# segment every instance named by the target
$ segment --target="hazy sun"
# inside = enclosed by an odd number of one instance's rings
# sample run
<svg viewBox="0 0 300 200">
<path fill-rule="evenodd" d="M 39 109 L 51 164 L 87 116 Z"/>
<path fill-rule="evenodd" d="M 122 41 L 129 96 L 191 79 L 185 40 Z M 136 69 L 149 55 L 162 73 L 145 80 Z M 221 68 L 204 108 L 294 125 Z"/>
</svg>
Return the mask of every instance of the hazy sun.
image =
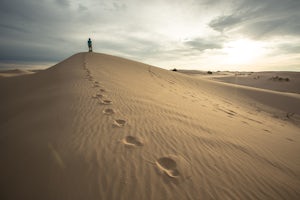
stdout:
<svg viewBox="0 0 300 200">
<path fill-rule="evenodd" d="M 263 54 L 263 47 L 261 43 L 254 41 L 253 41 L 246 39 L 241 39 L 234 41 L 230 42 L 225 45 L 224 51 L 227 55 L 226 59 L 229 65 L 230 64 L 249 64 L 255 61 L 257 58 Z"/>
</svg>

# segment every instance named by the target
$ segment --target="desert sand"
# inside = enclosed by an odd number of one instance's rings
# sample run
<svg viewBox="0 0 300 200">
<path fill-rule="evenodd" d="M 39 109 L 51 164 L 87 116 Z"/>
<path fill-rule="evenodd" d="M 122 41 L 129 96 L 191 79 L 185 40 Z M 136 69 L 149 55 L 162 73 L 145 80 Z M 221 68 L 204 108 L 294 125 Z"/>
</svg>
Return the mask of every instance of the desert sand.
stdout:
<svg viewBox="0 0 300 200">
<path fill-rule="evenodd" d="M 0 73 L 0 78 L 9 77 L 18 76 L 22 75 L 33 74 L 34 72 L 35 71 L 25 70 L 15 69 L 13 70 L 1 70 Z"/>
<path fill-rule="evenodd" d="M 296 92 L 286 92 L 273 89 L 226 83 L 203 77 L 188 75 L 113 56 L 97 53 L 78 53 L 50 68 L 36 73 L 0 79 L 0 160 L 0 199 L 91 199 L 116 200 L 137 199 L 141 200 L 154 199 L 300 199 L 300 94 Z M 299 91 L 300 84 L 294 86 Z"/>
<path fill-rule="evenodd" d="M 300 94 L 300 72 L 284 72 L 278 71 L 256 72 L 229 72 L 231 71 L 224 72 L 220 71 L 209 74 L 207 72 L 194 70 L 179 70 L 179 72 L 190 75 L 196 77 L 202 78 L 206 78 L 223 82 L 228 83 L 253 87 L 258 88 L 271 90 L 289 93 L 296 93 Z"/>
</svg>

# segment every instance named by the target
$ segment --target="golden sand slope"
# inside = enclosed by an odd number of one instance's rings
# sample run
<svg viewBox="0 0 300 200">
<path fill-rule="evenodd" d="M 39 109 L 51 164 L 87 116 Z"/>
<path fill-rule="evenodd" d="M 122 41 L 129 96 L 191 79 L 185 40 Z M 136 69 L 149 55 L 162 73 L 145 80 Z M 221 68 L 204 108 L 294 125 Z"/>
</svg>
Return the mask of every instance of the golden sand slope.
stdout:
<svg viewBox="0 0 300 200">
<path fill-rule="evenodd" d="M 300 95 L 283 93 L 232 85 L 196 78 L 113 56 L 95 53 L 79 53 L 47 70 L 31 75 L 0 79 L 0 156 L 1 160 L 0 169 L 0 199 L 134 199 L 284 199 L 300 199 L 300 140 L 299 129 Z"/>
</svg>

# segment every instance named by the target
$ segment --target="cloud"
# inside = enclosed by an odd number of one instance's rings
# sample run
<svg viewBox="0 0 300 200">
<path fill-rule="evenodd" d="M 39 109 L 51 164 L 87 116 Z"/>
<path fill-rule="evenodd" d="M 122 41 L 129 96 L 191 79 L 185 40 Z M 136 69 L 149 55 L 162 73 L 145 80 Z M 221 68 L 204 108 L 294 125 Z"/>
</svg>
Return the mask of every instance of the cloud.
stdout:
<svg viewBox="0 0 300 200">
<path fill-rule="evenodd" d="M 70 6 L 70 4 L 69 0 L 55 0 L 55 1 L 59 6 L 68 7 Z"/>
<path fill-rule="evenodd" d="M 78 5 L 78 11 L 82 12 L 83 11 L 87 11 L 88 9 L 88 8 L 80 3 Z"/>
<path fill-rule="evenodd" d="M 9 24 L 0 24 L 0 29 L 3 30 L 7 30 L 3 32 L 9 33 L 14 32 L 21 32 L 26 33 L 27 31 L 25 29 L 17 27 L 17 26 Z"/>
<path fill-rule="evenodd" d="M 115 10 L 125 10 L 127 7 L 125 3 L 119 2 L 113 2 L 113 6 Z"/>
<path fill-rule="evenodd" d="M 220 32 L 224 32 L 222 31 L 226 30 L 230 29 L 236 25 L 237 25 L 243 21 L 243 19 L 241 17 L 233 15 L 228 15 L 226 16 L 219 16 L 211 21 L 210 20 L 209 26 L 215 30 Z"/>
<path fill-rule="evenodd" d="M 289 0 L 285 1 L 277 0 L 266 0 L 262 1 L 254 0 L 245 0 L 235 6 L 232 6 L 232 11 L 231 9 L 230 14 L 218 16 L 211 20 L 208 24 L 211 28 L 219 32 L 231 34 L 235 34 L 246 35 L 255 39 L 267 39 L 265 38 L 281 35 L 287 35 L 300 36 L 300 20 L 299 22 L 300 14 L 300 0 Z"/>
<path fill-rule="evenodd" d="M 209 38 L 196 38 L 192 40 L 188 41 L 185 42 L 186 45 L 190 47 L 191 47 L 196 50 L 201 51 L 212 49 L 221 49 L 223 47 L 224 39 L 223 37 L 211 37 Z"/>
<path fill-rule="evenodd" d="M 253 38 L 256 39 L 269 39 L 270 37 L 283 36 L 296 36 L 294 37 L 300 36 L 300 24 L 298 19 L 294 16 L 291 16 L 283 19 L 273 20 L 263 20 L 255 22 L 252 23 L 246 26 L 241 28 L 240 31 L 244 33 L 244 35 L 248 35 Z"/>
<path fill-rule="evenodd" d="M 276 48 L 275 52 L 278 54 L 286 53 L 289 54 L 300 54 L 300 49 L 299 40 L 298 43 L 286 43 L 280 44 L 275 47 Z M 300 59 L 300 56 L 299 57 Z"/>
<path fill-rule="evenodd" d="M 0 62 L 6 60 L 19 62 L 24 61 L 59 61 L 77 52 L 87 51 L 86 40 L 91 36 L 94 46 L 94 51 L 109 53 L 141 61 L 149 61 L 158 66 L 161 60 L 165 62 L 177 62 L 182 63 L 193 60 L 200 59 L 205 63 L 206 56 L 213 56 L 221 52 L 227 41 L 233 41 L 242 36 L 248 37 L 254 40 L 270 40 L 277 37 L 299 37 L 300 27 L 299 0 L 232 0 L 228 1 L 216 0 L 186 0 L 183 4 L 182 0 L 154 0 L 150 1 L 142 0 L 99 0 L 95 1 L 91 0 L 82 1 L 78 0 L 28 0 L 24 1 L 16 0 L 0 0 Z M 287 50 L 280 53 L 297 52 L 297 48 L 285 47 Z M 276 44 L 283 44 L 282 40 Z M 217 59 L 209 59 L 210 62 Z"/>
</svg>

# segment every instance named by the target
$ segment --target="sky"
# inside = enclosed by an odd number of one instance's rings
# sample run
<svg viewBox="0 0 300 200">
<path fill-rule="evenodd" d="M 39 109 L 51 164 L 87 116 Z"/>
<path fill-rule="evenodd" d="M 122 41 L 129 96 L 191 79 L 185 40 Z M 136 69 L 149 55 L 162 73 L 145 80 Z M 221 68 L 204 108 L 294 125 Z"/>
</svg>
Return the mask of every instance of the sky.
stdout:
<svg viewBox="0 0 300 200">
<path fill-rule="evenodd" d="M 177 68 L 182 69 L 248 71 L 300 71 L 300 0 L 150 0 L 20 0 L 0 0 L 0 68 L 45 67 L 53 65 L 76 53 L 87 51 L 87 38 L 91 38 L 93 42 L 93 50 L 97 52 L 115 55 L 135 60 L 167 69 Z"/>
</svg>

